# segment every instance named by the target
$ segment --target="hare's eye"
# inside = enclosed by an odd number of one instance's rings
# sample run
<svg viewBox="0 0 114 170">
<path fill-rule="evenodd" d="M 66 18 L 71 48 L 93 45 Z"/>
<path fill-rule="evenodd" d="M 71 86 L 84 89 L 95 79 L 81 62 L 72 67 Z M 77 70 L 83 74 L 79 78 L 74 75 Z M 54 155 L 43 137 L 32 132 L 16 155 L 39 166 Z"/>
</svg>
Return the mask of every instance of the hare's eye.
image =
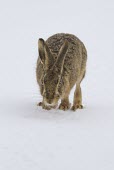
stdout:
<svg viewBox="0 0 114 170">
<path fill-rule="evenodd" d="M 44 85 L 47 81 L 46 78 L 45 80 L 44 78 Z"/>
<path fill-rule="evenodd" d="M 58 98 L 61 96 L 59 94 L 55 94 L 55 97 Z"/>
</svg>

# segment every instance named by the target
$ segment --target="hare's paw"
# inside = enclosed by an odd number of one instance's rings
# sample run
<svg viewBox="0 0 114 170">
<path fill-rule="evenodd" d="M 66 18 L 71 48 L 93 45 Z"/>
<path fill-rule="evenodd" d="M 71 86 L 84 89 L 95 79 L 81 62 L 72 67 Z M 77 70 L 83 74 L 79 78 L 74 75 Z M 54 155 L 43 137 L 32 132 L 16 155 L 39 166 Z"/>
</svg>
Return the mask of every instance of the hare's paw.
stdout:
<svg viewBox="0 0 114 170">
<path fill-rule="evenodd" d="M 42 105 L 42 108 L 46 110 L 50 110 L 52 108 L 46 105 Z"/>
<path fill-rule="evenodd" d="M 73 105 L 71 109 L 72 110 L 74 111 L 78 109 L 83 109 L 83 105 L 79 104 L 75 104 L 77 105 Z"/>
<path fill-rule="evenodd" d="M 51 108 L 51 107 L 44 105 L 43 102 L 40 102 L 36 105 L 38 106 L 42 106 L 42 108 L 46 110 L 50 110 Z"/>
<path fill-rule="evenodd" d="M 43 102 L 40 102 L 36 105 L 39 106 L 43 106 Z"/>
<path fill-rule="evenodd" d="M 62 110 L 66 111 L 66 110 L 70 109 L 71 104 L 69 103 L 62 103 L 59 105 L 59 109 Z"/>
</svg>

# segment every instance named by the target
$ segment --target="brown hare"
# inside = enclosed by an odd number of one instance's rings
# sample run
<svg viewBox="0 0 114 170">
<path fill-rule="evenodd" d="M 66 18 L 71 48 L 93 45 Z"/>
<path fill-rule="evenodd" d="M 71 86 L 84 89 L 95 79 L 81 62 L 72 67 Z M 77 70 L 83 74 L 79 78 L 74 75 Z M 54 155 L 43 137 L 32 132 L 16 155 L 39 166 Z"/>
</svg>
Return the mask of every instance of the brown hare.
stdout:
<svg viewBox="0 0 114 170">
<path fill-rule="evenodd" d="M 82 103 L 82 97 L 80 84 L 85 75 L 86 70 L 87 52 L 85 47 L 83 43 L 75 36 L 71 34 L 59 33 L 49 37 L 45 42 L 43 39 L 39 39 L 38 43 L 38 47 L 39 55 L 37 62 L 36 75 L 38 84 L 39 84 L 41 95 L 43 96 L 43 100 L 38 105 L 42 106 L 43 109 L 49 109 L 57 107 L 59 99 L 61 99 L 61 102 L 59 106 L 59 109 L 63 110 L 67 110 L 70 108 L 69 97 L 70 92 L 74 85 L 76 84 L 76 89 L 74 93 L 73 107 L 72 105 L 71 109 L 75 111 L 78 107 L 79 109 L 83 108 Z"/>
</svg>

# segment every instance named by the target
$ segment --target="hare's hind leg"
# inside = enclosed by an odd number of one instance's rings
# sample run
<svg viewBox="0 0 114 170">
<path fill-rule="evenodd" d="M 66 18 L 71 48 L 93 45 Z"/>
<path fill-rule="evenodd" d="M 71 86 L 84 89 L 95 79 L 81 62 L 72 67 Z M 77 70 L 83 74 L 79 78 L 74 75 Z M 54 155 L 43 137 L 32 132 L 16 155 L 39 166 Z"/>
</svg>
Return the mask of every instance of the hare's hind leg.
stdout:
<svg viewBox="0 0 114 170">
<path fill-rule="evenodd" d="M 85 77 L 85 72 L 87 71 L 84 71 L 82 75 L 76 84 L 76 88 L 74 94 L 73 106 L 72 106 L 71 110 L 75 111 L 77 109 L 82 109 L 83 108 L 82 101 L 82 94 L 80 84 L 84 77 Z"/>
<path fill-rule="evenodd" d="M 82 94 L 81 90 L 80 83 L 77 83 L 76 85 L 76 89 L 74 93 L 74 96 L 73 105 L 71 109 L 75 111 L 75 110 L 79 108 L 80 109 L 82 109 L 83 108 L 82 103 Z"/>
</svg>

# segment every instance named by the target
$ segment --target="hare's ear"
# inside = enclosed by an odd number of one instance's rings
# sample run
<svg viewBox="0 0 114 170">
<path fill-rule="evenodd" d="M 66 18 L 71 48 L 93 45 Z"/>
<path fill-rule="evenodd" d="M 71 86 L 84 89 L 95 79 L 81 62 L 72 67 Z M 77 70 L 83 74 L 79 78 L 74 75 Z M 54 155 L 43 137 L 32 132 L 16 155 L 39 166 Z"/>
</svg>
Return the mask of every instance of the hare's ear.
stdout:
<svg viewBox="0 0 114 170">
<path fill-rule="evenodd" d="M 68 47 L 68 42 L 66 39 L 64 43 L 60 49 L 56 63 L 56 66 L 61 69 L 63 68 L 64 61 Z"/>
<path fill-rule="evenodd" d="M 38 49 L 40 58 L 42 63 L 44 64 L 45 68 L 47 68 L 52 65 L 53 62 L 54 64 L 54 60 L 52 55 L 48 46 L 44 40 L 40 38 L 38 41 Z"/>
<path fill-rule="evenodd" d="M 44 40 L 40 38 L 38 41 L 38 46 L 39 56 L 41 60 L 42 63 L 44 63 L 45 59 L 44 44 Z"/>
</svg>

